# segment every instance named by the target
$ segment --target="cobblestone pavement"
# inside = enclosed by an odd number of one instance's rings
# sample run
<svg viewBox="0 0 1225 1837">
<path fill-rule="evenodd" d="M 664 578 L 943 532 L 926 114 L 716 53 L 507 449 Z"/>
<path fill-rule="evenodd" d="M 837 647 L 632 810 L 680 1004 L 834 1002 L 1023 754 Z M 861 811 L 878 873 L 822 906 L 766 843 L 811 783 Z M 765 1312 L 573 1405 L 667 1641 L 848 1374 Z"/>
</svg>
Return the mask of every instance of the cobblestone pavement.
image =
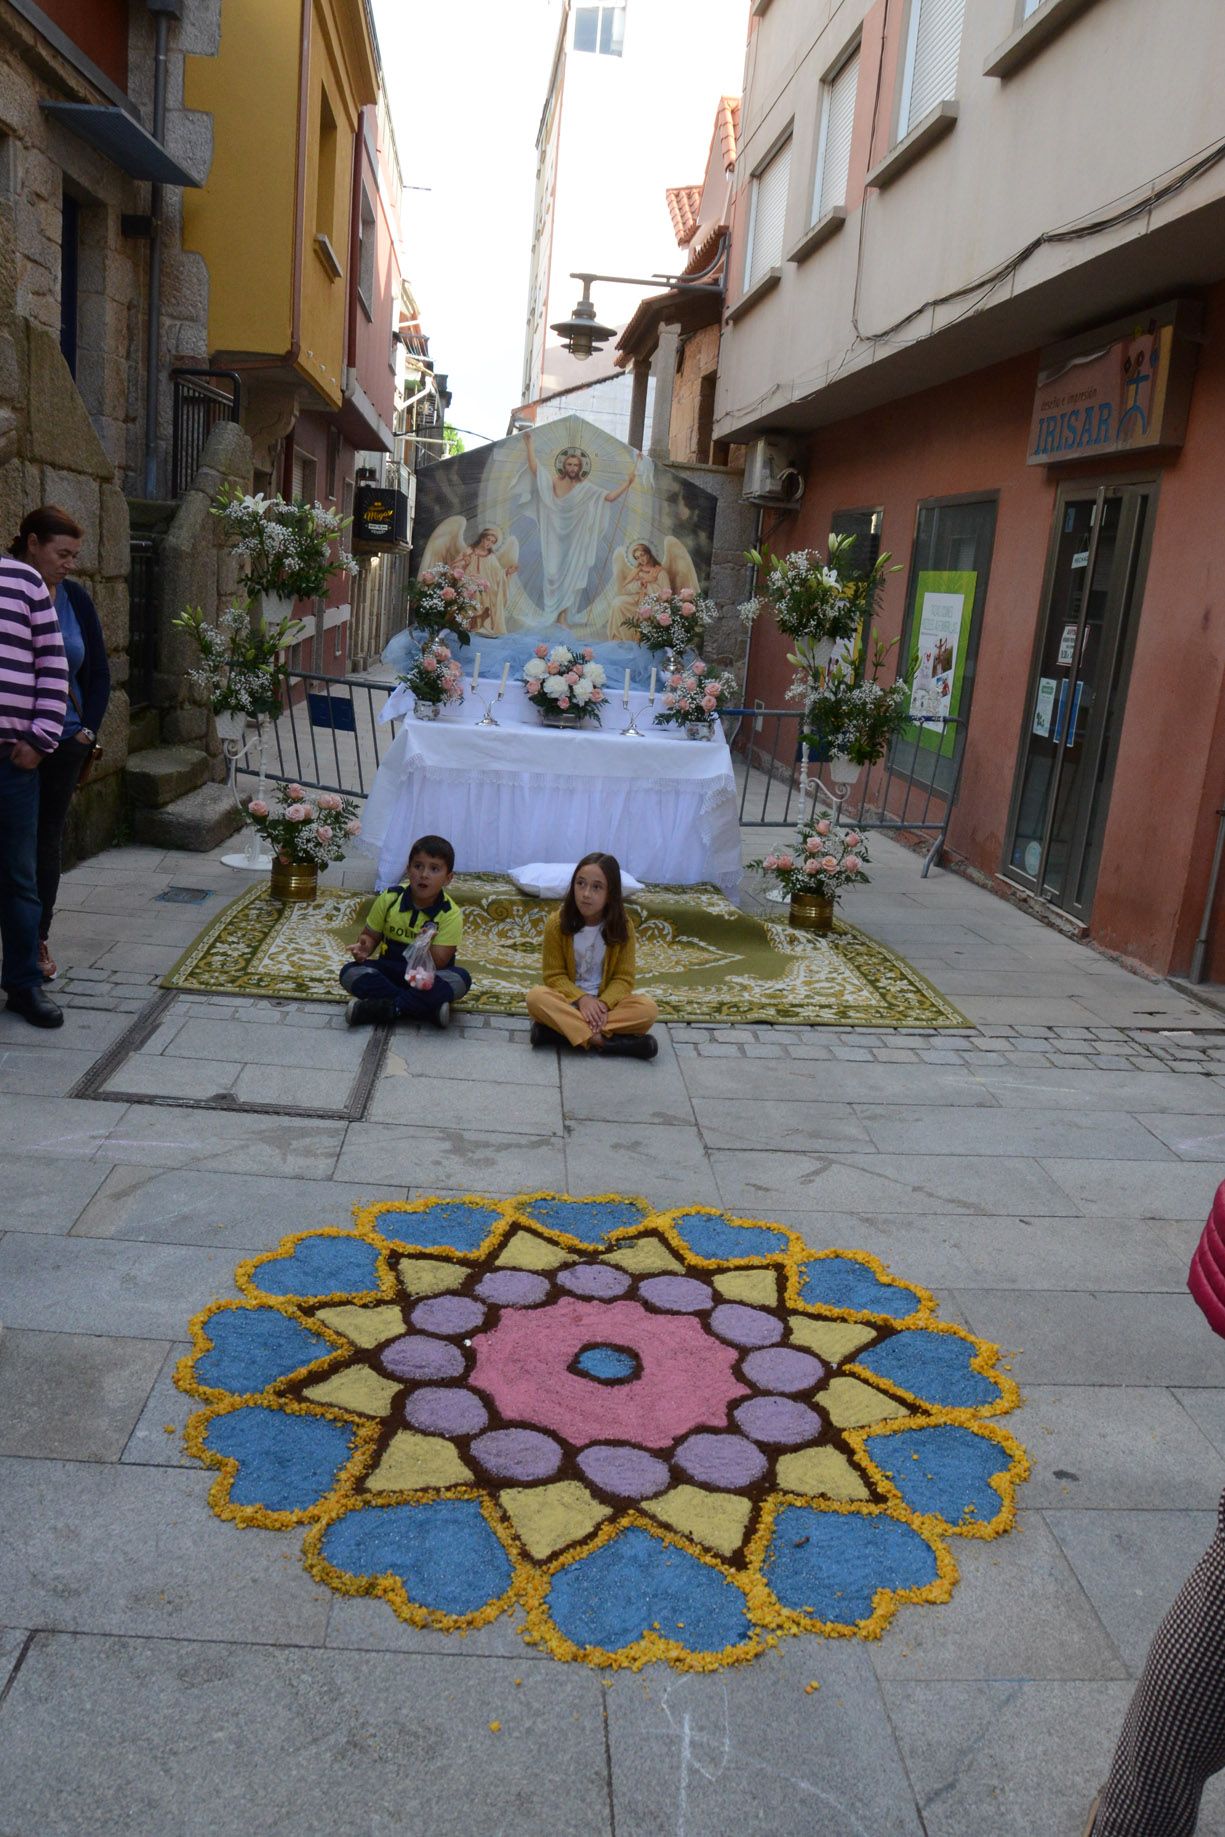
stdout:
<svg viewBox="0 0 1225 1837">
<path fill-rule="evenodd" d="M 341 1837 L 597 1836 L 1078 1837 L 1154 1627 L 1210 1533 L 1225 1466 L 1225 1355 L 1185 1292 L 1186 1265 L 1225 1160 L 1225 1022 L 1169 986 L 1139 978 L 951 873 L 920 881 L 914 857 L 877 843 L 871 884 L 847 900 L 847 916 L 902 952 L 967 1014 L 967 1028 L 937 1032 L 671 1026 L 652 1067 L 531 1052 L 524 1019 L 463 1015 L 447 1035 L 398 1028 L 375 1066 L 337 1007 L 160 993 L 157 980 L 240 883 L 213 859 L 118 849 L 67 875 L 54 937 L 68 1024 L 45 1036 L 0 1013 L 0 1833 L 4 1837 L 260 1837 L 319 1830 Z M 947 1607 L 904 1609 L 880 1642 L 790 1640 L 752 1665 L 707 1678 L 653 1670 L 612 1680 L 538 1656 L 503 1627 L 463 1640 L 410 1630 L 378 1602 L 342 1599 L 309 1580 L 289 1538 L 222 1525 L 206 1509 L 207 1478 L 180 1450 L 185 1404 L 170 1382 L 190 1314 L 231 1288 L 236 1262 L 372 1197 L 540 1188 L 641 1193 L 664 1205 L 699 1202 L 791 1225 L 813 1245 L 869 1249 L 939 1295 L 943 1312 L 1005 1348 L 1027 1399 L 1014 1424 L 1035 1462 L 1014 1536 L 958 1550 L 963 1579 Z M 1225 1837 L 1225 1791 L 1210 1788 L 1200 1833 Z"/>
</svg>

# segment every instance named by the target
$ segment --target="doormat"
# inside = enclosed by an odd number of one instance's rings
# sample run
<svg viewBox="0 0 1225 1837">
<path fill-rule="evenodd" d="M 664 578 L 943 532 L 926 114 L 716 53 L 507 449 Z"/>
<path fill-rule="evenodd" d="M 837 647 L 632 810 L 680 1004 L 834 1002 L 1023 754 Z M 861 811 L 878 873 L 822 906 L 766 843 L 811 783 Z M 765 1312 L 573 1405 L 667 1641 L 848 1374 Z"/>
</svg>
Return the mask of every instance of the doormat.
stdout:
<svg viewBox="0 0 1225 1837">
<path fill-rule="evenodd" d="M 965 1017 L 900 956 L 840 919 L 832 935 L 823 938 L 741 911 L 711 887 L 652 887 L 628 904 L 637 925 L 637 990 L 658 1002 L 661 1020 L 690 1023 L 824 1025 L 881 1029 L 968 1027 Z M 294 999 L 345 1000 L 336 978 L 372 899 L 369 893 L 322 889 L 314 902 L 287 904 L 272 900 L 261 885 L 242 894 L 210 923 L 165 978 L 162 987 Z M 474 979 L 464 1007 L 482 1013 L 523 1014 L 526 991 L 540 980 L 544 926 L 556 903 L 524 896 L 500 876 L 457 876 L 450 889 L 464 908 L 465 936 L 460 958 Z"/>
<path fill-rule="evenodd" d="M 218 1472 L 208 1497 L 215 1514 L 240 1525 L 305 1531 L 302 1549 L 309 1573 L 341 1594 L 376 1596 L 410 1624 L 461 1634 L 511 1614 L 526 1641 L 559 1659 L 632 1670 L 656 1659 L 693 1672 L 751 1659 L 784 1634 L 878 1637 L 901 1605 L 949 1601 L 958 1576 L 951 1540 L 997 1537 L 1013 1525 L 1015 1485 L 1029 1473 L 1025 1451 L 996 1421 L 1020 1400 L 995 1348 L 938 1317 L 934 1298 L 861 1251 L 813 1250 L 786 1228 L 701 1207 L 656 1212 L 640 1197 L 532 1194 L 504 1201 L 476 1196 L 355 1207 L 353 1227 L 298 1232 L 236 1270 L 240 1300 L 216 1300 L 191 1322 L 193 1349 L 176 1368 L 178 1387 L 205 1404 L 187 1422 L 186 1449 Z"/>
</svg>

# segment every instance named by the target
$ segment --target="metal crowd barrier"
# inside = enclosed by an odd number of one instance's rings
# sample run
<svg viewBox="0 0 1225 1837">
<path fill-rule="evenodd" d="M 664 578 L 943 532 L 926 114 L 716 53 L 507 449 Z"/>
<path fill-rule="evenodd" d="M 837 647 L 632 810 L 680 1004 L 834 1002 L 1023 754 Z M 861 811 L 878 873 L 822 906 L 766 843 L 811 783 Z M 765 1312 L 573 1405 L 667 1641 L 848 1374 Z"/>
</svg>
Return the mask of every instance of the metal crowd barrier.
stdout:
<svg viewBox="0 0 1225 1837">
<path fill-rule="evenodd" d="M 379 765 L 395 739 L 392 724 L 380 726 L 377 717 L 397 682 L 358 677 L 332 677 L 305 671 L 287 671 L 287 702 L 280 716 L 268 726 L 265 747 L 265 776 L 277 782 L 298 782 L 313 788 L 363 798 L 368 795 Z M 248 776 L 255 775 L 256 763 L 249 758 L 240 769 Z"/>
<path fill-rule="evenodd" d="M 950 817 L 958 796 L 965 743 L 965 723 L 958 718 L 922 718 L 913 721 L 914 735 L 898 739 L 882 764 L 865 771 L 841 807 L 842 820 L 860 829 L 932 836 L 921 872 L 925 878 L 945 847 Z M 741 707 L 721 711 L 740 783 L 739 822 L 745 828 L 785 828 L 814 813 L 819 802 L 834 807 L 837 795 L 820 779 L 821 765 L 810 753 L 806 763 L 802 736 L 806 718 L 800 710 Z M 922 747 L 922 731 L 929 727 L 942 737 L 952 731 L 952 745 L 948 754 Z"/>
</svg>

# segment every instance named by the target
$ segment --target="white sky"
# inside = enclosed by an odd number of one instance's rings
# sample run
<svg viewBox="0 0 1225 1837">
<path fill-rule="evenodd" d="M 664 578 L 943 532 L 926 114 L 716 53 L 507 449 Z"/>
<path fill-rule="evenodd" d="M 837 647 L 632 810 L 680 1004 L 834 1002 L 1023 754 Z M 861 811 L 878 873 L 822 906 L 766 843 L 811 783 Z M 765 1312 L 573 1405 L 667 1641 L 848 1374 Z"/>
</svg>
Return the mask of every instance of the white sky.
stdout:
<svg viewBox="0 0 1225 1837">
<path fill-rule="evenodd" d="M 449 418 L 454 425 L 492 439 L 503 437 L 509 415 L 519 401 L 535 174 L 535 137 L 546 92 L 558 17 L 555 0 L 372 0 L 405 185 L 430 188 L 405 191 L 403 221 L 406 264 L 436 367 L 449 375 L 453 398 Z"/>
</svg>

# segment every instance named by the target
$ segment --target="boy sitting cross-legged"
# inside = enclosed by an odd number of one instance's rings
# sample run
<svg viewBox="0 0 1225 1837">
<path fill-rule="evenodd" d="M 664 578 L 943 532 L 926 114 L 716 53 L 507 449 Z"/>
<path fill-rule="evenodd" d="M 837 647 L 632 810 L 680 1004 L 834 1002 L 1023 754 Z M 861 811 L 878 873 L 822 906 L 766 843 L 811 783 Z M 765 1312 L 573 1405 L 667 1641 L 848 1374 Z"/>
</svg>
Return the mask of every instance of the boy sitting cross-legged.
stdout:
<svg viewBox="0 0 1225 1837">
<path fill-rule="evenodd" d="M 345 1012 L 349 1025 L 390 1024 L 399 1016 L 428 1021 L 441 1028 L 450 1024 L 450 1002 L 461 999 L 471 987 L 471 975 L 454 961 L 464 932 L 461 908 L 445 892 L 454 875 L 454 849 L 444 837 L 428 835 L 415 841 L 411 849 L 403 881 L 375 897 L 363 931 L 352 950 L 354 961 L 341 968 L 339 980 L 352 997 Z M 410 987 L 405 977 L 405 956 L 428 923 L 437 928 L 428 948 L 435 966 L 431 988 Z"/>
</svg>

